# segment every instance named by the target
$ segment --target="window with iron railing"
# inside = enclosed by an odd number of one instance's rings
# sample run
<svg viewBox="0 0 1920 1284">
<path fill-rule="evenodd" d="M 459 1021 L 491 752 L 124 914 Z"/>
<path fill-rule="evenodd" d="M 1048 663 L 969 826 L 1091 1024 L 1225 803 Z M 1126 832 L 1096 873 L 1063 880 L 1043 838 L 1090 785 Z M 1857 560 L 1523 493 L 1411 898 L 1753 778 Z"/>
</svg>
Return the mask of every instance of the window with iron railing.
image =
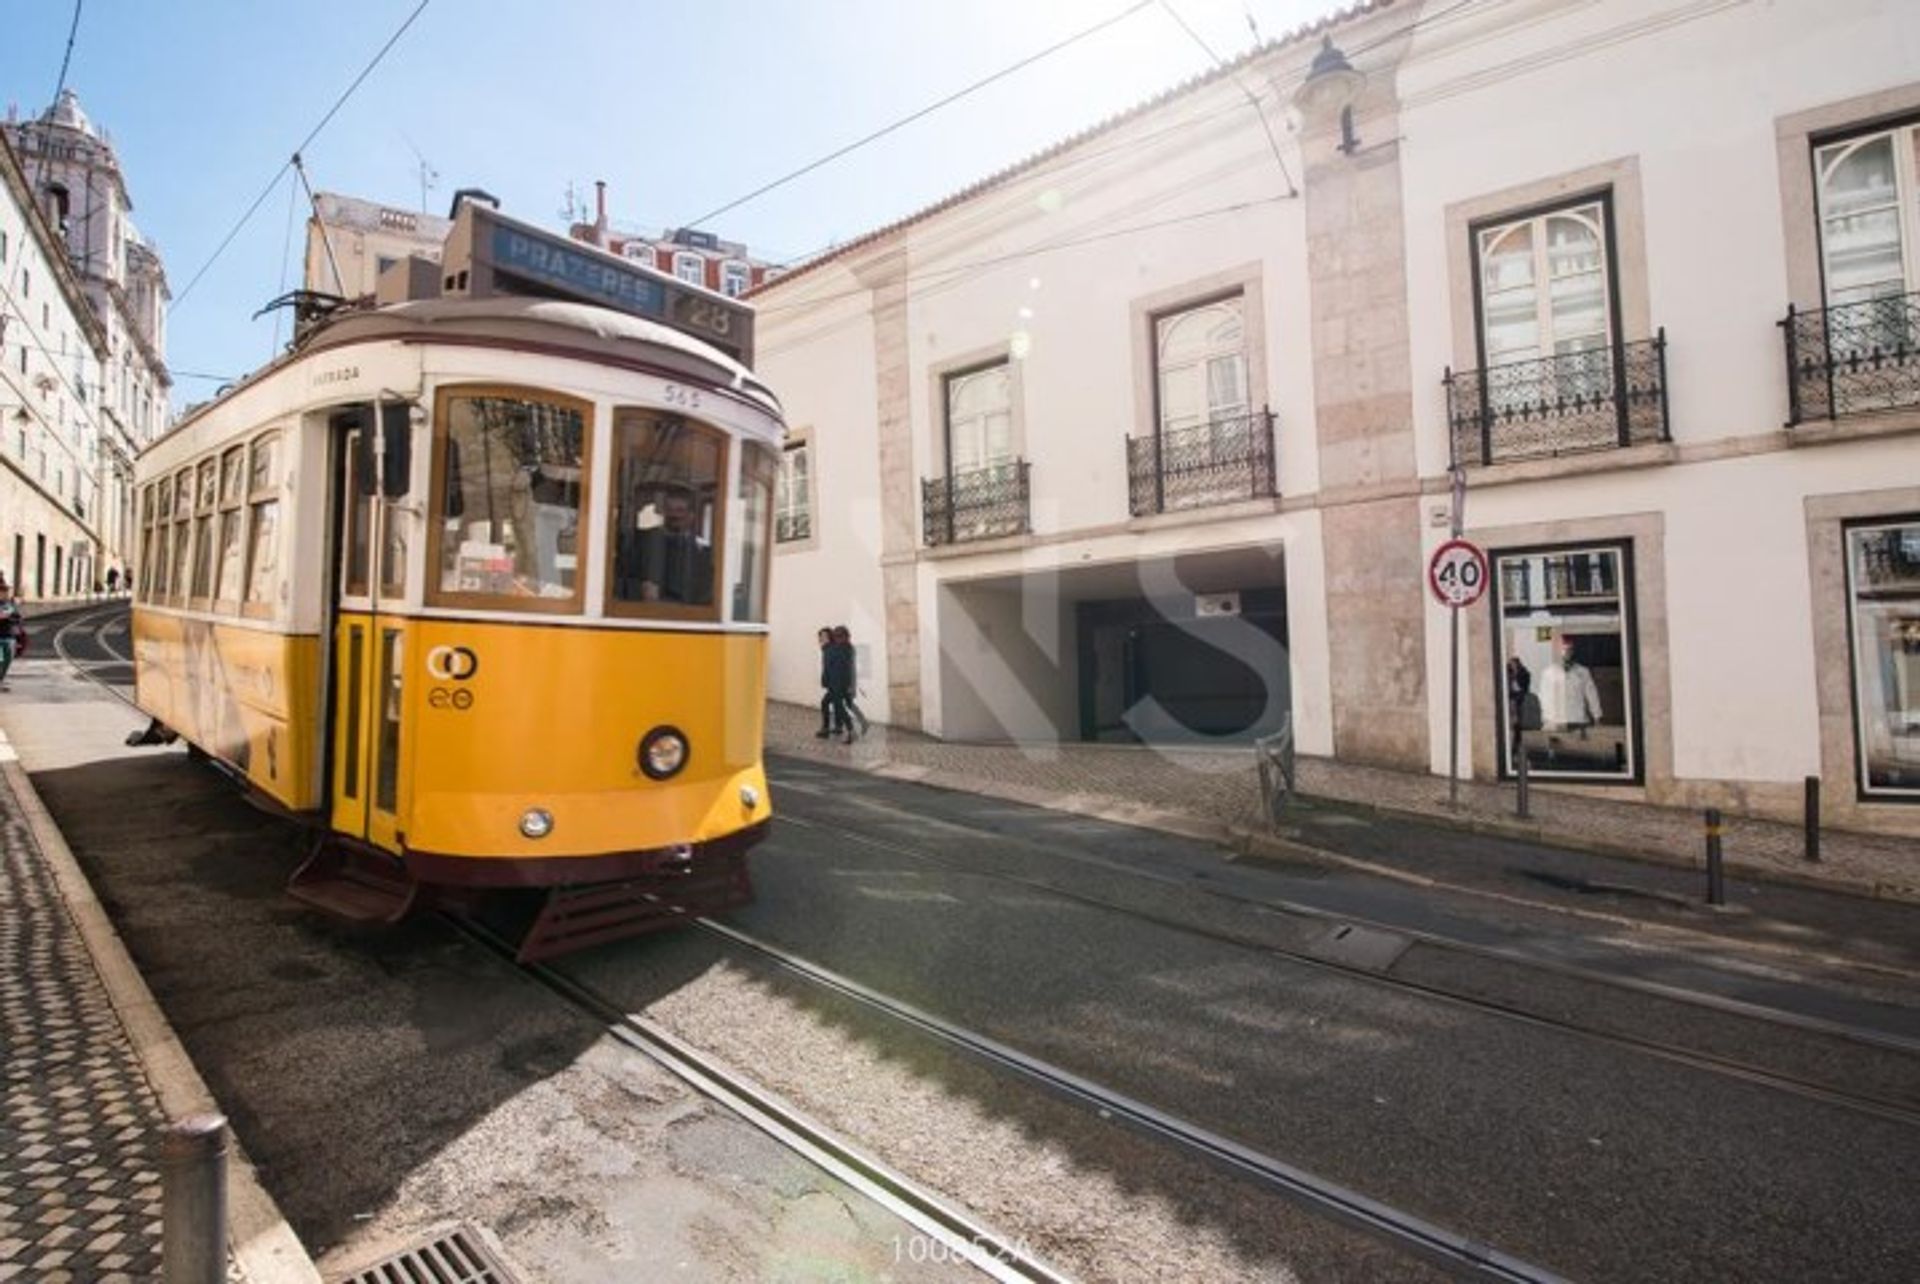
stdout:
<svg viewBox="0 0 1920 1284">
<path fill-rule="evenodd" d="M 1920 123 L 1908 122 L 1818 144 L 1814 149 L 1824 308 L 1805 310 L 1790 307 L 1782 326 L 1788 370 L 1790 423 L 1920 406 Z"/>
</svg>

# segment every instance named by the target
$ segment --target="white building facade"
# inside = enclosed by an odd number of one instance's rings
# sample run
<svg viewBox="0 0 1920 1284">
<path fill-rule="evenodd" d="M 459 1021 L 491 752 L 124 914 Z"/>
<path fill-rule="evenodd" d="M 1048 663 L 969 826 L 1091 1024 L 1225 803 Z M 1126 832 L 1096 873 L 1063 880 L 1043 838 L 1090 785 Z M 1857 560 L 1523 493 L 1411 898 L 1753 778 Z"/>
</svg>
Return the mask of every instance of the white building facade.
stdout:
<svg viewBox="0 0 1920 1284">
<path fill-rule="evenodd" d="M 793 429 L 780 498 L 773 693 L 817 700 L 816 627 L 845 622 L 861 643 L 867 712 L 954 739 L 1240 742 L 1290 721 L 1300 751 L 1435 773 L 1448 769 L 1450 618 L 1425 585 L 1427 558 L 1450 535 L 1454 466 L 1464 482 L 1463 528 L 1493 564 L 1487 598 L 1461 614 L 1459 762 L 1476 778 L 1506 777 L 1523 753 L 1537 784 L 1627 798 L 1797 817 L 1806 777 L 1822 779 L 1829 823 L 1920 835 L 1920 72 L 1920 9 L 1886 0 L 1799 6 L 1717 0 L 1368 4 L 1242 60 L 838 251 L 759 293 L 762 372 L 783 397 Z"/>
<path fill-rule="evenodd" d="M 46 523 L 76 522 L 84 533 L 15 529 L 0 551 L 0 564 L 25 576 L 16 585 L 34 597 L 79 596 L 104 583 L 109 570 L 129 575 L 135 554 L 131 459 L 168 426 L 171 379 L 165 360 L 168 290 L 163 261 L 133 224 L 127 186 L 112 142 L 86 115 L 69 89 L 48 111 L 27 121 L 8 119 L 3 130 L 14 161 L 9 184 L 9 239 L 33 243 L 41 271 L 24 260 L 6 265 L 9 294 L 0 298 L 21 327 L 9 373 L 27 378 L 44 404 L 37 429 L 14 415 L 13 456 L 39 484 L 44 462 L 64 518 L 42 513 Z M 52 285 L 55 260 L 63 277 L 76 281 L 86 307 L 61 325 L 53 297 L 24 298 L 29 279 Z M 31 374 L 33 345 L 39 345 L 49 367 Z M 45 534 L 51 549 L 44 559 L 36 552 Z"/>
</svg>

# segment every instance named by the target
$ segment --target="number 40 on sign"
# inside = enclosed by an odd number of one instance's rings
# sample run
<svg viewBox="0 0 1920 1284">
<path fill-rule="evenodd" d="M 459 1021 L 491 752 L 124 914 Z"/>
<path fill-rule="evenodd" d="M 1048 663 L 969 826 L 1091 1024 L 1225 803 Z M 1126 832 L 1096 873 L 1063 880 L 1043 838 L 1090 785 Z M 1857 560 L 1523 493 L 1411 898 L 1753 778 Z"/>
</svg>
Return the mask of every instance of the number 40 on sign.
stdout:
<svg viewBox="0 0 1920 1284">
<path fill-rule="evenodd" d="M 1429 586 L 1440 605 L 1456 608 L 1471 606 L 1485 593 L 1489 577 L 1488 563 L 1484 553 L 1474 543 L 1461 539 L 1451 539 L 1440 545 L 1431 558 L 1428 570 Z"/>
</svg>

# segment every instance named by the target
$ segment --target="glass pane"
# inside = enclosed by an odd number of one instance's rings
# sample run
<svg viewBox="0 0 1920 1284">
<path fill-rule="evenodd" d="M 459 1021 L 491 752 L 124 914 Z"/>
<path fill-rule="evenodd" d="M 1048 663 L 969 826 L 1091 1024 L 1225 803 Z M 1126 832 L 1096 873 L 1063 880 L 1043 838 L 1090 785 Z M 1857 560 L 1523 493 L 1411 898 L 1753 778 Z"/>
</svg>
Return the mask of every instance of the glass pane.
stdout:
<svg viewBox="0 0 1920 1284">
<path fill-rule="evenodd" d="M 1920 798 L 1920 519 L 1892 525 L 1848 531 L 1849 576 L 1852 599 L 1856 714 L 1859 738 L 1860 780 L 1866 794 Z"/>
<path fill-rule="evenodd" d="M 808 482 L 810 449 L 805 445 L 796 445 L 783 451 L 776 493 L 776 539 L 781 542 L 807 538 L 811 534 L 810 497 Z"/>
<path fill-rule="evenodd" d="M 442 465 L 444 490 L 440 552 L 440 591 L 522 598 L 570 599 L 578 593 L 586 419 L 580 407 L 508 396 L 450 397 Z"/>
<path fill-rule="evenodd" d="M 173 593 L 178 597 L 186 594 L 188 590 L 189 555 L 191 546 L 190 525 L 186 522 L 175 522 L 173 529 L 174 548 L 170 581 Z"/>
<path fill-rule="evenodd" d="M 1163 430 L 1175 430 L 1204 422 L 1206 411 L 1201 375 L 1199 366 L 1187 366 L 1183 368 L 1163 371 L 1161 389 L 1161 418 Z"/>
<path fill-rule="evenodd" d="M 184 517 L 192 513 L 193 503 L 194 477 L 191 469 L 175 474 L 175 503 L 174 512 L 176 516 Z"/>
<path fill-rule="evenodd" d="M 203 599 L 211 596 L 213 559 L 212 518 L 203 516 L 194 522 L 194 542 L 192 596 L 196 599 Z"/>
<path fill-rule="evenodd" d="M 779 467 L 773 452 L 762 446 L 747 446 L 743 457 L 739 491 L 739 535 L 741 556 L 739 577 L 734 586 L 733 619 L 743 622 L 765 623 L 768 580 L 771 554 L 771 519 L 774 483 Z"/>
<path fill-rule="evenodd" d="M 252 445 L 249 478 L 249 493 L 257 494 L 271 487 L 273 483 L 279 437 L 277 433 L 264 435 Z"/>
<path fill-rule="evenodd" d="M 1535 358 L 1539 355 L 1539 329 L 1535 299 L 1532 290 L 1491 296 L 1485 302 L 1487 360 L 1490 365 Z"/>
<path fill-rule="evenodd" d="M 1211 418 L 1217 420 L 1243 414 L 1247 408 L 1247 402 L 1244 355 L 1234 355 L 1214 358 L 1208 364 L 1208 407 Z"/>
<path fill-rule="evenodd" d="M 246 450 L 238 447 L 227 452 L 222 459 L 221 503 L 233 503 L 243 498 L 242 489 L 245 478 Z"/>
<path fill-rule="evenodd" d="M 376 750 L 377 758 L 373 804 L 381 811 L 391 813 L 396 810 L 401 728 L 403 669 L 401 662 L 402 639 L 399 630 L 384 629 L 381 636 L 381 668 L 376 689 L 380 703 Z"/>
<path fill-rule="evenodd" d="M 235 509 L 224 512 L 221 516 L 220 559 L 217 598 L 225 602 L 237 602 L 240 596 L 242 568 L 241 530 L 245 510 Z"/>
<path fill-rule="evenodd" d="M 1833 146 L 1819 150 L 1821 229 L 1829 304 L 1838 305 L 1905 290 L 1904 265 L 1898 204 L 1898 180 L 1893 133 Z"/>
<path fill-rule="evenodd" d="M 1622 554 L 1618 548 L 1584 548 L 1496 556 L 1498 640 L 1505 679 L 1500 697 L 1506 772 L 1514 769 L 1516 746 L 1524 746 L 1530 774 L 1570 778 L 1630 779 L 1635 775 L 1632 684 L 1635 662 L 1627 629 L 1629 600 L 1622 592 Z"/>
<path fill-rule="evenodd" d="M 715 603 L 717 569 L 714 542 L 721 523 L 720 483 L 725 467 L 725 437 L 717 431 L 681 418 L 634 410 L 617 411 L 614 422 L 615 546 L 613 553 L 613 598 L 620 603 L 663 603 L 707 607 Z"/>
<path fill-rule="evenodd" d="M 1508 290 L 1531 290 L 1534 280 L 1533 224 L 1527 223 L 1505 229 L 1495 229 L 1482 233 L 1482 289 L 1487 294 Z"/>
<path fill-rule="evenodd" d="M 389 500 L 382 503 L 381 574 L 381 589 L 383 596 L 390 598 L 404 596 L 408 541 L 407 536 L 409 518 L 404 509 L 403 501 Z"/>
<path fill-rule="evenodd" d="M 250 604 L 271 604 L 278 579 L 278 500 L 253 503 L 249 544 L 246 601 Z"/>
<path fill-rule="evenodd" d="M 366 449 L 362 432 L 354 431 L 348 434 L 345 455 L 345 486 L 348 497 L 346 524 L 347 553 L 343 593 L 353 597 L 366 597 L 369 593 L 373 499 L 360 489 L 359 462 L 360 454 Z"/>
<path fill-rule="evenodd" d="M 171 580 L 169 574 L 170 563 L 171 527 L 169 523 L 161 522 L 156 524 L 151 571 L 151 593 L 157 597 L 164 597 L 169 593 Z"/>
</svg>

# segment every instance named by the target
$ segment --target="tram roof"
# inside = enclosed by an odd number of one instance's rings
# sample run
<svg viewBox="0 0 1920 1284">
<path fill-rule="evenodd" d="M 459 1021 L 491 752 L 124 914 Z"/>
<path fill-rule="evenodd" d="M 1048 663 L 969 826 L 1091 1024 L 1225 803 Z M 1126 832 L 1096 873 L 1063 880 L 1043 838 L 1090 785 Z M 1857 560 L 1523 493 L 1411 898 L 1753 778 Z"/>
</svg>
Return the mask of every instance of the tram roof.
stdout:
<svg viewBox="0 0 1920 1284">
<path fill-rule="evenodd" d="M 610 364 L 643 365 L 663 374 L 703 380 L 730 389 L 777 418 L 782 412 L 775 394 L 744 365 L 706 343 L 661 324 L 610 309 L 576 302 L 520 296 L 497 295 L 483 298 L 439 298 L 344 310 L 322 321 L 302 336 L 300 345 L 253 372 L 215 398 L 189 411 L 158 440 L 165 440 L 244 391 L 318 353 L 356 343 L 403 339 L 419 342 L 483 340 L 509 347 L 517 343 L 541 350 L 564 349 L 552 355 L 588 360 L 604 356 Z M 643 357 L 634 352 L 635 343 L 649 346 Z"/>
</svg>

